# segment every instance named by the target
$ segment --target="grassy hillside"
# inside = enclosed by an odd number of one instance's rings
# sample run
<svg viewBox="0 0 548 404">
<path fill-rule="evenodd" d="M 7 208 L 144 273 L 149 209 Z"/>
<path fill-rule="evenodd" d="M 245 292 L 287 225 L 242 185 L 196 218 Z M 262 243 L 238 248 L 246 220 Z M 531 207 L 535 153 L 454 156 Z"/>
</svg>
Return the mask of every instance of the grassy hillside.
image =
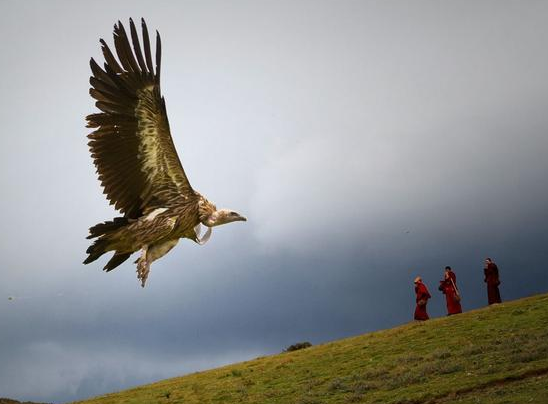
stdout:
<svg viewBox="0 0 548 404">
<path fill-rule="evenodd" d="M 187 404 L 222 403 L 262 403 L 301 404 L 338 403 L 482 403 L 486 404 L 548 402 L 548 295 L 540 295 L 445 318 L 431 320 L 424 323 L 412 323 L 395 328 L 328 343 L 303 350 L 266 357 L 213 370 L 168 380 L 80 402 L 85 404 L 112 403 L 138 404 L 153 403 Z"/>
</svg>

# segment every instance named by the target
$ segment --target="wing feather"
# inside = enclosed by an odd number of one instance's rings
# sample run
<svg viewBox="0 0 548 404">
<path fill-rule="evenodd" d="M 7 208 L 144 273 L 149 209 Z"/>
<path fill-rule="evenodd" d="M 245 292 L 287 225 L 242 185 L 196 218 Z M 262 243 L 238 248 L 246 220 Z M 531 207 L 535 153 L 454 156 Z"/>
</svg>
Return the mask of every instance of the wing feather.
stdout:
<svg viewBox="0 0 548 404">
<path fill-rule="evenodd" d="M 131 35 L 133 46 L 138 63 L 142 72 L 148 71 L 142 54 L 138 36 L 136 28 L 134 23 L 132 19 L 130 17 L 130 27 Z"/>
<path fill-rule="evenodd" d="M 156 56 L 156 81 L 159 85 L 160 80 L 161 66 L 161 42 L 160 35 L 158 31 L 156 31 L 156 51 L 157 49 Z"/>
<path fill-rule="evenodd" d="M 123 67 L 127 71 L 136 72 L 140 73 L 140 70 L 136 62 L 134 57 L 124 28 L 120 21 L 119 21 L 117 26 L 114 27 L 114 39 L 116 50 Z"/>
<path fill-rule="evenodd" d="M 90 63 L 91 69 L 93 74 L 94 75 L 90 77 L 90 81 L 91 79 L 92 78 L 105 84 L 105 85 L 114 86 L 115 88 L 115 84 L 104 70 L 99 67 L 93 58 L 91 58 Z"/>
<path fill-rule="evenodd" d="M 122 73 L 123 71 L 110 49 L 106 43 L 103 39 L 100 39 L 100 43 L 102 44 L 102 51 L 106 62 L 106 66 L 110 67 L 114 72 L 118 73 Z"/>
<path fill-rule="evenodd" d="M 151 53 L 150 42 L 148 32 L 148 30 L 145 22 L 144 19 L 141 19 L 142 31 L 144 48 L 147 67 L 148 67 L 148 71 L 153 75 L 154 75 L 154 69 L 153 69 Z"/>
<path fill-rule="evenodd" d="M 142 20 L 143 50 L 134 24 L 130 19 L 131 42 L 122 24 L 118 22 L 114 28 L 114 46 L 116 58 L 104 40 L 100 40 L 105 63 L 103 69 L 91 58 L 90 94 L 96 101 L 96 106 L 101 112 L 87 115 L 87 126 L 95 129 L 88 137 L 91 154 L 97 169 L 99 179 L 110 202 L 128 218 L 136 218 L 154 207 L 167 205 L 178 198 L 186 198 L 194 194 L 182 167 L 171 137 L 165 104 L 159 85 L 161 65 L 161 41 L 158 32 L 156 40 L 156 74 L 152 66 L 152 56 L 146 23 Z"/>
</svg>

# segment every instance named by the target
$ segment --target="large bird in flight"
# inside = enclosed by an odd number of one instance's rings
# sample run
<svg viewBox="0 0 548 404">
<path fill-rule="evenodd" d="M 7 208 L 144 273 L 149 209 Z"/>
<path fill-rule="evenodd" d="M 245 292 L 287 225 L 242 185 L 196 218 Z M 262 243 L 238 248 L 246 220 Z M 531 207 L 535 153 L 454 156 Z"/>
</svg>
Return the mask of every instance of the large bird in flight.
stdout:
<svg viewBox="0 0 548 404">
<path fill-rule="evenodd" d="M 87 250 L 88 256 L 83 264 L 91 263 L 108 251 L 115 251 L 103 270 L 110 271 L 129 258 L 132 253 L 141 250 L 140 258 L 136 261 L 138 278 L 144 288 L 149 272 L 151 263 L 169 252 L 177 243 L 180 238 L 188 238 L 202 245 L 209 239 L 212 227 L 236 221 L 246 221 L 245 217 L 231 210 L 218 208 L 191 187 L 178 156 L 171 137 L 164 99 L 160 90 L 161 46 L 160 35 L 156 32 L 156 53 L 154 67 L 147 26 L 142 19 L 142 49 L 135 25 L 130 18 L 130 37 L 120 22 L 114 26 L 114 42 L 117 58 L 113 54 L 104 40 L 100 40 L 105 61 L 103 69 L 91 58 L 90 94 L 96 101 L 96 105 L 100 112 L 87 116 L 87 126 L 95 130 L 88 135 L 91 154 L 107 199 L 124 215 L 89 228 L 89 239 L 97 239 Z M 205 235 L 201 236 L 200 225 L 208 227 Z"/>
</svg>

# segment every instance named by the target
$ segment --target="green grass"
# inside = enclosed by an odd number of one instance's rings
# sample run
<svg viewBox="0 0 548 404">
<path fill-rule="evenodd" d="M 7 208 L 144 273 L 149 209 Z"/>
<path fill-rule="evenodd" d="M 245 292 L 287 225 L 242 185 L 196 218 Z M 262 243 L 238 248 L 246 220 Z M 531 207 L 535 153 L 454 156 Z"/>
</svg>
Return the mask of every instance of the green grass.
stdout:
<svg viewBox="0 0 548 404">
<path fill-rule="evenodd" d="M 307 349 L 261 358 L 208 371 L 197 373 L 79 402 L 87 404 L 112 403 L 136 404 L 163 403 L 169 404 L 240 403 L 318 404 L 323 403 L 381 403 L 416 404 L 420 403 L 509 404 L 548 402 L 546 395 L 548 388 L 548 295 L 539 295 L 454 316 L 432 320 L 422 323 L 411 323 L 393 329 L 375 332 L 312 347 Z"/>
</svg>

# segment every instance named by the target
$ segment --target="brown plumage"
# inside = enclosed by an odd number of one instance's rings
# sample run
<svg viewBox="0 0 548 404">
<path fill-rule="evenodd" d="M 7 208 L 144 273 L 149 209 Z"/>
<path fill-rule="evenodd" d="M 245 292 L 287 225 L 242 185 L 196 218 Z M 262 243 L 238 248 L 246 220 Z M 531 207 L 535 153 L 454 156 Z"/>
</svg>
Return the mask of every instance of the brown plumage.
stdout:
<svg viewBox="0 0 548 404">
<path fill-rule="evenodd" d="M 169 252 L 181 238 L 188 238 L 200 244 L 204 243 L 209 237 L 212 227 L 231 222 L 246 219 L 235 212 L 225 209 L 219 209 L 191 187 L 178 156 L 171 137 L 165 104 L 160 88 L 161 50 L 160 34 L 156 33 L 156 53 L 154 66 L 147 27 L 142 19 L 143 50 L 134 23 L 130 18 L 130 38 L 120 22 L 114 26 L 114 42 L 117 59 L 104 40 L 100 40 L 105 61 L 103 70 L 92 58 L 90 64 L 92 70 L 90 95 L 97 101 L 95 105 L 101 112 L 87 116 L 88 127 L 95 129 L 88 137 L 91 154 L 107 198 L 124 216 L 91 227 L 88 239 L 96 239 L 87 251 L 88 255 L 84 264 L 94 261 L 108 251 L 115 251 L 103 270 L 110 271 L 128 259 L 133 252 L 143 250 L 140 258 L 136 261 L 138 277 L 144 287 L 152 262 Z M 199 229 L 201 223 L 209 228 L 204 238 L 200 238 Z"/>
</svg>

